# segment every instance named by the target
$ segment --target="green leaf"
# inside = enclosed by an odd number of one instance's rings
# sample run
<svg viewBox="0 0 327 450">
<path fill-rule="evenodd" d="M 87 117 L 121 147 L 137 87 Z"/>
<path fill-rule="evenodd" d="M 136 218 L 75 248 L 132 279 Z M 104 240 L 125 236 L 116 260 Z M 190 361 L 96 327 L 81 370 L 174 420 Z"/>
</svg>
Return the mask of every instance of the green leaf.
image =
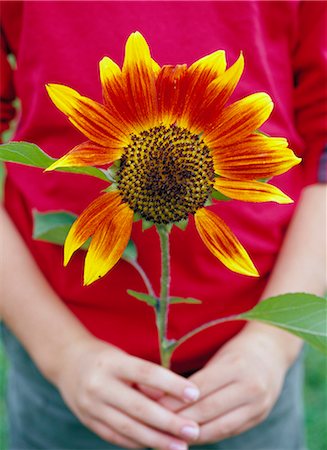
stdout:
<svg viewBox="0 0 327 450">
<path fill-rule="evenodd" d="M 140 221 L 138 220 L 142 220 L 142 218 L 140 214 L 138 213 L 134 213 L 133 220 L 134 223 Z"/>
<path fill-rule="evenodd" d="M 144 231 L 151 228 L 154 224 L 152 221 L 147 221 L 146 219 L 142 219 L 142 231 Z"/>
<path fill-rule="evenodd" d="M 252 309 L 238 316 L 239 319 L 252 320 L 256 320 L 273 325 L 288 331 L 300 337 L 327 355 L 327 299 L 310 294 L 304 293 L 291 293 L 269 298 L 259 303 Z"/>
<path fill-rule="evenodd" d="M 157 299 L 154 297 L 148 294 L 146 294 L 134 291 L 135 290 L 127 290 L 127 293 L 137 299 L 146 303 L 151 306 L 156 307 L 157 303 Z"/>
<path fill-rule="evenodd" d="M 184 219 L 186 220 L 182 220 L 178 222 L 175 222 L 174 225 L 183 231 L 185 231 L 186 228 L 188 224 L 188 219 Z"/>
<path fill-rule="evenodd" d="M 34 224 L 33 227 L 33 238 L 36 239 L 60 245 L 64 244 L 66 237 L 70 228 L 78 216 L 66 211 L 40 213 L 36 211 L 33 211 Z"/>
<path fill-rule="evenodd" d="M 189 298 L 174 297 L 170 297 L 169 302 L 171 304 L 183 303 L 192 304 L 201 304 L 202 302 L 203 301 L 194 298 L 188 297 Z"/>
<path fill-rule="evenodd" d="M 26 142 L 12 142 L 0 145 L 0 161 L 11 162 L 44 169 L 48 168 L 56 159 L 49 156 L 36 145 Z M 92 176 L 96 177 L 108 182 L 108 178 L 106 175 L 106 171 L 92 167 L 68 167 L 66 168 L 59 168 L 58 171 L 81 174 Z"/>
<path fill-rule="evenodd" d="M 116 177 L 118 172 L 120 168 L 120 160 L 116 161 L 109 167 L 109 168 L 105 170 L 105 172 L 107 175 L 109 179 L 116 180 Z"/>
<path fill-rule="evenodd" d="M 4 164 L 0 162 L 0 202 L 2 201 L 4 193 L 4 184 L 5 182 L 6 172 Z"/>
<path fill-rule="evenodd" d="M 121 258 L 127 261 L 136 261 L 137 259 L 138 253 L 137 255 L 137 250 L 136 246 L 132 240 L 129 240 L 128 244 Z"/>
<path fill-rule="evenodd" d="M 216 200 L 223 201 L 227 201 L 231 200 L 231 199 L 220 192 L 214 189 L 213 190 L 211 194 L 212 198 Z"/>
</svg>

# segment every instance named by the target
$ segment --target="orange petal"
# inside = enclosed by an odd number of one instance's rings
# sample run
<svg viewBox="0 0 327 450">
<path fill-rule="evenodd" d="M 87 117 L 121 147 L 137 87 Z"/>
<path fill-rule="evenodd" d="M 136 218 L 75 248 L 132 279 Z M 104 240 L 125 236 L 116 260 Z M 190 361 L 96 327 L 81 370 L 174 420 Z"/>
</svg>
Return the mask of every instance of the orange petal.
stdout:
<svg viewBox="0 0 327 450">
<path fill-rule="evenodd" d="M 195 222 L 198 233 L 207 247 L 226 267 L 235 272 L 250 276 L 259 276 L 257 271 L 248 254 L 244 248 L 226 224 L 217 216 L 212 212 L 201 207 L 195 214 Z"/>
<path fill-rule="evenodd" d="M 255 93 L 244 98 L 234 103 L 223 110 L 219 118 L 216 128 L 209 133 L 205 135 L 205 141 L 209 147 L 214 147 L 222 145 L 229 145 L 239 141 L 256 130 L 267 120 L 271 113 L 273 108 L 273 103 L 269 95 L 265 93 Z"/>
<path fill-rule="evenodd" d="M 124 87 L 129 102 L 129 106 L 135 113 L 136 120 L 140 126 L 151 126 L 157 123 L 157 99 L 155 83 L 156 77 L 157 67 L 151 57 L 149 48 L 143 36 L 138 32 L 131 34 L 128 39 L 126 45 L 124 62 L 122 71 L 124 80 Z"/>
<path fill-rule="evenodd" d="M 167 65 L 162 67 L 157 79 L 156 85 L 157 89 L 159 121 L 167 125 L 174 123 L 180 114 L 182 102 L 181 95 L 181 87 L 187 71 L 187 66 L 185 65 L 169 66 Z"/>
<path fill-rule="evenodd" d="M 217 178 L 214 184 L 214 188 L 223 194 L 232 199 L 250 202 L 266 202 L 273 201 L 282 204 L 286 204 L 293 203 L 293 200 L 282 192 L 281 190 L 274 186 L 266 183 L 255 181 L 245 181 L 231 180 L 224 178 Z"/>
<path fill-rule="evenodd" d="M 216 147 L 212 148 L 212 152 L 215 170 L 217 174 L 227 178 L 243 180 L 256 180 L 264 178 L 269 178 L 283 173 L 301 162 L 300 158 L 296 157 L 292 150 L 288 148 L 288 143 L 286 139 L 280 138 L 269 137 L 259 133 L 255 133 L 238 142 L 228 145 L 224 145 L 223 139 L 217 142 Z"/>
<path fill-rule="evenodd" d="M 56 161 L 44 171 L 49 171 L 54 170 L 60 167 L 71 167 L 94 166 L 107 165 L 113 162 L 121 157 L 123 149 L 110 149 L 110 148 L 101 146 L 90 141 L 87 141 L 81 144 L 80 144 L 75 147 L 69 152 L 61 158 Z"/>
<path fill-rule="evenodd" d="M 117 148 L 124 144 L 128 144 L 128 140 L 126 134 L 121 130 L 125 126 L 112 116 L 104 106 L 86 97 L 81 96 L 78 92 L 64 85 L 48 84 L 46 87 L 50 97 L 59 110 L 68 116 L 70 121 L 85 135 L 91 140 L 101 145 L 113 148 Z"/>
<path fill-rule="evenodd" d="M 184 104 L 182 115 L 178 123 L 182 126 L 192 129 L 193 118 L 197 113 L 202 104 L 205 91 L 212 81 L 224 72 L 226 68 L 226 64 L 225 51 L 219 50 L 200 59 L 193 63 L 188 69 L 181 88 L 181 92 L 182 104 Z"/>
<path fill-rule="evenodd" d="M 228 100 L 234 91 L 244 70 L 244 59 L 242 53 L 236 62 L 225 72 L 210 83 L 205 92 L 198 109 L 196 110 L 192 121 L 196 131 L 201 132 L 199 131 L 209 132 L 216 127 L 222 110 Z"/>
<path fill-rule="evenodd" d="M 89 285 L 109 272 L 112 267 L 119 261 L 129 241 L 132 229 L 133 221 L 133 212 L 126 203 L 122 203 L 113 209 L 112 207 L 107 213 L 107 217 L 99 225 L 93 237 L 85 260 L 84 279 L 84 285 Z"/>
<path fill-rule="evenodd" d="M 117 192 L 110 192 L 104 194 L 93 201 L 81 214 L 74 223 L 70 229 L 65 242 L 64 251 L 64 265 L 67 265 L 73 253 L 83 245 L 96 231 L 100 223 L 104 222 L 121 203 L 121 198 Z"/>
</svg>

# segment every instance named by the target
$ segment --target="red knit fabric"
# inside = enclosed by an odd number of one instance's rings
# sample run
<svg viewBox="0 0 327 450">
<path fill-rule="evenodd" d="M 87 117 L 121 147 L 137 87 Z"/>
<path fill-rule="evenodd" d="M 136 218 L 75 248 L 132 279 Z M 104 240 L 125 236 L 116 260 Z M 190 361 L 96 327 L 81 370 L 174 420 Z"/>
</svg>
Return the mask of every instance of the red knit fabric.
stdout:
<svg viewBox="0 0 327 450">
<path fill-rule="evenodd" d="M 229 66 L 235 61 L 242 49 L 245 59 L 245 72 L 233 96 L 235 100 L 254 92 L 264 91 L 270 94 L 275 104 L 275 111 L 262 129 L 270 135 L 286 137 L 295 153 L 304 158 L 303 164 L 272 181 L 296 201 L 304 184 L 315 182 L 320 152 L 326 140 L 325 127 L 326 115 L 325 62 L 323 58 L 324 26 L 326 22 L 326 4 L 321 2 L 92 2 L 1 2 L 2 15 L 1 94 L 3 102 L 1 120 L 4 129 L 12 114 L 9 104 L 15 91 L 22 105 L 18 129 L 13 139 L 34 142 L 52 156 L 59 157 L 85 139 L 54 106 L 48 97 L 44 85 L 49 82 L 65 84 L 96 100 L 101 101 L 101 89 L 97 64 L 106 54 L 121 65 L 127 36 L 137 29 L 148 40 L 154 59 L 160 64 L 189 63 L 217 49 L 226 49 Z M 44 274 L 65 303 L 95 335 L 120 347 L 131 353 L 155 361 L 159 360 L 154 315 L 148 306 L 128 296 L 125 289 L 145 290 L 141 280 L 133 268 L 122 260 L 104 279 L 82 288 L 83 252 L 77 252 L 67 268 L 63 268 L 63 251 L 61 247 L 31 240 L 32 211 L 68 210 L 80 213 L 98 194 L 106 184 L 90 177 L 60 173 L 44 173 L 40 170 L 8 164 L 8 178 L 6 188 L 6 206 Z M 172 262 L 172 294 L 178 296 L 192 296 L 203 300 L 202 305 L 172 305 L 169 319 L 169 335 L 176 338 L 206 321 L 248 309 L 258 301 L 275 261 L 295 205 L 251 204 L 233 201 L 216 203 L 212 208 L 233 230 L 250 254 L 261 275 L 258 279 L 232 273 L 211 255 L 198 236 L 192 218 L 185 233 L 174 227 L 171 240 Z M 186 343 L 175 353 L 173 369 L 182 372 L 198 369 L 227 340 L 241 329 L 242 323 L 234 322 L 204 331 Z M 153 228 L 142 233 L 139 223 L 134 228 L 132 236 L 138 247 L 140 263 L 149 274 L 155 288 L 159 289 L 160 267 L 159 241 Z M 8 50 L 16 54 L 17 69 L 14 75 L 5 61 Z"/>
</svg>

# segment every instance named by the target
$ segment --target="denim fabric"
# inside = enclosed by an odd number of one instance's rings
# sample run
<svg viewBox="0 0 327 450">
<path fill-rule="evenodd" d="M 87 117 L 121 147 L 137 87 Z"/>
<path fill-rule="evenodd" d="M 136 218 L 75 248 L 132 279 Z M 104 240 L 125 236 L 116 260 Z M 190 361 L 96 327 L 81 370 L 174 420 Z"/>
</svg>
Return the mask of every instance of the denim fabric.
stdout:
<svg viewBox="0 0 327 450">
<path fill-rule="evenodd" d="M 9 433 L 10 439 L 9 450 L 102 450 L 118 450 L 122 448 L 105 442 L 82 425 L 66 406 L 56 388 L 45 380 L 15 337 L 3 326 L 2 333 L 4 344 L 10 362 L 7 391 Z M 194 446 L 194 450 L 301 450 L 305 449 L 303 433 L 303 407 L 302 400 L 303 366 L 301 356 L 288 372 L 280 398 L 268 418 L 258 426 L 240 435 L 214 444 Z"/>
</svg>

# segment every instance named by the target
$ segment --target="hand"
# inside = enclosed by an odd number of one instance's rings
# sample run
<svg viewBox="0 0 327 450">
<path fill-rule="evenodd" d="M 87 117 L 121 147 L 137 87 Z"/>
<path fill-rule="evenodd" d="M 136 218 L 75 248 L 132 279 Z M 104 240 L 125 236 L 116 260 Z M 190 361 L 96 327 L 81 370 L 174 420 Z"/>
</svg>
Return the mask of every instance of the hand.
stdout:
<svg viewBox="0 0 327 450">
<path fill-rule="evenodd" d="M 83 423 L 105 440 L 126 448 L 153 447 L 163 449 L 180 450 L 187 449 L 187 443 L 197 438 L 199 431 L 198 425 L 193 421 L 176 414 L 163 407 L 135 388 L 139 383 L 152 389 L 162 391 L 177 399 L 185 405 L 198 397 L 199 393 L 197 388 L 192 382 L 157 365 L 129 355 L 118 349 L 95 338 L 89 338 L 78 343 L 74 343 L 66 350 L 57 379 L 54 380 L 67 404 L 79 419 Z"/>
<path fill-rule="evenodd" d="M 160 403 L 174 411 L 179 411 L 181 416 L 195 421 L 200 424 L 200 436 L 196 443 L 207 443 L 224 439 L 243 432 L 258 424 L 267 417 L 274 405 L 280 393 L 286 373 L 291 361 L 284 349 L 288 339 L 292 341 L 290 346 L 297 349 L 294 353 L 294 358 L 301 345 L 298 339 L 279 330 L 273 330 L 264 325 L 258 325 L 259 329 L 247 327 L 220 350 L 204 368 L 188 379 L 197 384 L 201 393 L 200 399 L 190 406 L 183 405 L 178 401 L 167 396 L 160 399 Z"/>
</svg>

